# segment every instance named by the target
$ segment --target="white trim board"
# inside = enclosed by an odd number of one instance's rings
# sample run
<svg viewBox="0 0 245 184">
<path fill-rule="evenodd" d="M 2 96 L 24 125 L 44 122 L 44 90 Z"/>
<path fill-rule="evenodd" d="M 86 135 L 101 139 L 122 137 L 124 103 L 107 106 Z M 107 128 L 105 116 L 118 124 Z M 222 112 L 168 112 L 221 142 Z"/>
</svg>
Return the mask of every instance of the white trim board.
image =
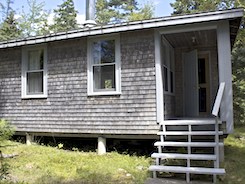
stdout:
<svg viewBox="0 0 245 184">
<path fill-rule="evenodd" d="M 200 13 L 188 15 L 172 16 L 141 21 L 130 22 L 118 24 L 90 27 L 92 28 L 85 28 L 73 31 L 64 32 L 53 34 L 42 36 L 32 37 L 18 40 L 14 40 L 0 43 L 0 48 L 4 48 L 35 44 L 48 42 L 68 39 L 88 36 L 101 35 L 112 33 L 116 33 L 126 31 L 138 30 L 150 28 L 169 27 L 169 26 L 186 25 L 196 23 L 203 23 L 207 22 L 225 20 L 239 18 L 243 18 L 244 11 L 241 7 L 240 9 L 236 9 L 220 11 L 204 13 Z"/>
</svg>

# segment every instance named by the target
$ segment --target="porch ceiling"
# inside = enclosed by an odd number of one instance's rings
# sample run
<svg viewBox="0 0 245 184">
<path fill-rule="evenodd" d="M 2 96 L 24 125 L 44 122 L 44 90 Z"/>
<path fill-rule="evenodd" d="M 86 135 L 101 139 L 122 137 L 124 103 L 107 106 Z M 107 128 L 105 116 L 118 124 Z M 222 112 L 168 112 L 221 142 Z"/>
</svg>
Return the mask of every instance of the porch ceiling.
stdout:
<svg viewBox="0 0 245 184">
<path fill-rule="evenodd" d="M 199 47 L 216 46 L 217 42 L 216 41 L 216 30 L 203 30 L 199 31 L 195 31 L 179 33 L 167 34 L 163 35 L 174 48 L 182 48 Z"/>
</svg>

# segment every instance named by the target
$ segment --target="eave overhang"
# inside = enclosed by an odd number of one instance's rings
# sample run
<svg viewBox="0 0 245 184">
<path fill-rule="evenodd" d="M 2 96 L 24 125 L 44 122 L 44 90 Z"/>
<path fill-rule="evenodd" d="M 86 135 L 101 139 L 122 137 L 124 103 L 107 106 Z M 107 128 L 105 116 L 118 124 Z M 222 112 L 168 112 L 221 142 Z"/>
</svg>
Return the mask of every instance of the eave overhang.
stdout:
<svg viewBox="0 0 245 184">
<path fill-rule="evenodd" d="M 43 36 L 30 37 L 24 39 L 12 40 L 4 42 L 0 42 L 0 48 L 6 48 L 22 46 L 29 45 L 45 43 L 54 41 L 58 41 L 82 37 L 100 35 L 109 34 L 122 32 L 129 31 L 139 30 L 153 28 L 162 28 L 170 26 L 174 26 L 181 25 L 198 23 L 225 20 L 229 20 L 232 26 L 234 21 L 236 22 L 235 25 L 239 28 L 240 23 L 242 16 L 243 18 L 244 10 L 242 9 L 232 9 L 230 10 L 226 10 L 213 12 L 203 13 L 199 13 L 187 15 L 173 16 L 158 18 L 147 20 L 130 22 L 124 23 L 107 25 L 103 26 L 98 26 L 87 28 L 80 29 L 72 31 L 56 33 Z M 235 32 L 236 35 L 237 28 Z"/>
</svg>

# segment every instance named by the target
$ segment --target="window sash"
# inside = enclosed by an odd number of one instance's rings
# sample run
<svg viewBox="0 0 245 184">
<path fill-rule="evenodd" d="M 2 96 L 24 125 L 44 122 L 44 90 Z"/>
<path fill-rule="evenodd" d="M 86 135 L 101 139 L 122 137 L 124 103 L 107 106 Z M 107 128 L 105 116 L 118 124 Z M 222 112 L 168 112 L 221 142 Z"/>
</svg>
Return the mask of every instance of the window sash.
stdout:
<svg viewBox="0 0 245 184">
<path fill-rule="evenodd" d="M 102 91 L 115 91 L 116 89 L 115 81 L 116 75 L 115 77 L 116 72 L 115 71 L 116 69 L 115 64 L 109 64 L 111 65 L 106 64 L 108 65 L 99 65 L 93 66 L 93 89 L 95 92 Z M 109 68 L 110 66 L 113 70 L 106 71 L 106 68 Z M 95 73 L 95 70 L 97 67 L 98 69 L 97 73 Z"/>
<path fill-rule="evenodd" d="M 43 80 L 44 82 L 43 75 L 43 71 L 38 71 L 40 72 L 27 72 L 26 75 L 26 79 L 27 93 L 28 95 L 43 94 Z"/>
<path fill-rule="evenodd" d="M 46 98 L 47 96 L 47 50 L 46 45 L 41 45 L 43 46 L 33 46 L 23 47 L 22 50 L 22 98 Z"/>
<path fill-rule="evenodd" d="M 120 63 L 120 44 L 119 36 L 117 35 L 108 37 L 101 36 L 103 37 L 98 37 L 89 39 L 88 44 L 88 82 L 87 84 L 88 86 L 87 91 L 88 89 L 88 94 L 89 96 L 100 95 L 120 95 L 121 93 L 121 89 L 120 68 L 121 70 Z M 110 52 L 108 56 L 110 61 L 108 63 L 106 60 L 98 59 L 100 57 L 96 57 L 97 59 L 98 60 L 94 61 L 93 46 L 96 42 L 102 43 L 107 41 L 114 44 L 114 48 L 110 48 L 108 52 L 113 51 L 114 53 Z M 97 75 L 97 79 L 95 74 L 94 73 L 95 68 L 101 68 L 101 70 L 105 70 L 102 73 Z M 100 86 L 96 85 L 95 79 L 98 83 L 99 82 L 98 77 L 98 75 L 102 75 L 104 76 L 100 77 L 101 81 Z M 114 70 L 108 71 L 110 70 L 105 68 L 108 68 L 113 67 L 114 65 Z M 103 54 L 106 55 L 108 54 Z"/>
</svg>

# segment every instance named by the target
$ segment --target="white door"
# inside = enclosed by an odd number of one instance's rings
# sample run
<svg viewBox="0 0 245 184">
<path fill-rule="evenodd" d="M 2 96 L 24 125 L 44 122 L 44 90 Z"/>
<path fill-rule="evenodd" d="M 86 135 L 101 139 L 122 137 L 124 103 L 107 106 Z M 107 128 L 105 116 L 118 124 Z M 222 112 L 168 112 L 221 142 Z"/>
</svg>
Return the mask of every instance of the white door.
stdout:
<svg viewBox="0 0 245 184">
<path fill-rule="evenodd" d="M 193 51 L 186 53 L 183 54 L 184 60 L 183 67 L 184 71 L 184 110 L 185 116 L 190 117 L 194 117 L 199 115 L 198 93 L 198 64 L 197 60 L 198 58 L 197 54 L 197 50 L 193 50 Z"/>
</svg>

